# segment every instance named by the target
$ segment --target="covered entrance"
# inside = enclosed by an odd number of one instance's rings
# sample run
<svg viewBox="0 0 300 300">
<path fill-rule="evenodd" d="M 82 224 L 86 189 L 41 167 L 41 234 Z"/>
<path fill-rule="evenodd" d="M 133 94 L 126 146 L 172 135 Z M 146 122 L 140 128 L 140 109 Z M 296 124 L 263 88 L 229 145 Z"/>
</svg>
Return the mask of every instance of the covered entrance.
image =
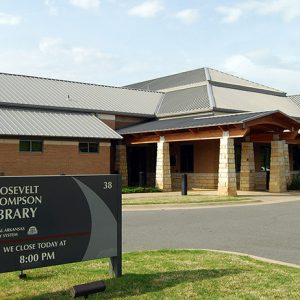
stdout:
<svg viewBox="0 0 300 300">
<path fill-rule="evenodd" d="M 269 187 L 271 192 L 285 192 L 291 177 L 290 171 L 290 156 L 289 144 L 300 144 L 298 137 L 298 132 L 300 125 L 298 121 L 280 112 L 270 112 L 243 113 L 204 117 L 194 116 L 170 119 L 162 119 L 118 130 L 124 136 L 123 149 L 128 152 L 126 165 L 132 170 L 125 174 L 131 183 L 135 183 L 138 170 L 144 170 L 147 174 L 147 179 L 152 177 L 152 181 L 158 187 L 165 191 L 175 190 L 180 187 L 180 178 L 182 173 L 188 173 L 189 188 L 217 188 L 220 195 L 236 195 L 237 188 L 245 191 L 258 190 L 264 190 Z M 149 153 L 152 159 L 151 166 L 148 170 Z M 145 147 L 144 150 L 131 150 L 135 147 Z M 136 162 L 134 158 L 139 158 L 140 162 Z M 146 148 L 150 152 L 146 155 Z M 145 156 L 147 163 L 143 163 Z"/>
</svg>

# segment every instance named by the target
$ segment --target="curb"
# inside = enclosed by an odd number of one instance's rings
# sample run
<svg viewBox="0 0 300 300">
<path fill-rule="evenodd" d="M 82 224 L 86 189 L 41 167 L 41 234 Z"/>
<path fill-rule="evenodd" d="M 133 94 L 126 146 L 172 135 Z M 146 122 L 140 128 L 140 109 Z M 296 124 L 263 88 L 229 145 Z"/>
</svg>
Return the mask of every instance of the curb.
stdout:
<svg viewBox="0 0 300 300">
<path fill-rule="evenodd" d="M 142 204 L 138 205 L 134 204 L 130 205 L 126 204 L 122 205 L 123 210 L 126 211 L 132 211 L 153 210 L 184 209 L 204 208 L 217 207 L 233 206 L 240 205 L 245 205 L 254 203 L 259 204 L 257 203 L 261 204 L 264 200 L 244 200 L 240 201 L 220 202 L 193 203 L 177 203 L 155 204 Z"/>
<path fill-rule="evenodd" d="M 271 200 L 259 199 L 225 202 L 199 203 L 181 203 L 157 204 L 125 205 L 127 204 L 122 205 L 122 211 L 148 211 L 169 210 L 173 210 L 196 209 L 218 208 L 233 207 L 250 206 L 261 205 L 265 205 L 285 203 L 300 201 L 300 198 L 294 199 L 281 199 Z"/>
<path fill-rule="evenodd" d="M 222 250 L 206 249 L 189 249 L 192 250 L 201 250 L 219 253 L 231 254 L 240 256 L 252 258 L 257 260 L 269 263 L 286 266 L 300 269 L 300 265 L 276 260 L 270 259 L 263 257 L 258 256 L 244 253 L 231 251 Z"/>
</svg>

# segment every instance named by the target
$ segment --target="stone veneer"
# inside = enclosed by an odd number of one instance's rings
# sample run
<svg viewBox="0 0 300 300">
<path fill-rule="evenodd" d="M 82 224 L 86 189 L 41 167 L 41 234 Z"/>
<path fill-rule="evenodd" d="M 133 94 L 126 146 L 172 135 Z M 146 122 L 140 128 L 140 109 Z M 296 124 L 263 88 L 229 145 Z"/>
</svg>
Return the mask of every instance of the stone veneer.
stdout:
<svg viewBox="0 0 300 300">
<path fill-rule="evenodd" d="M 156 173 L 156 187 L 166 192 L 172 190 L 171 177 L 170 162 L 170 158 L 169 143 L 166 143 L 162 137 L 161 141 L 157 143 L 157 152 Z"/>
<path fill-rule="evenodd" d="M 229 138 L 228 136 L 225 136 L 220 139 L 219 167 L 218 186 L 218 195 L 223 196 L 237 196 L 236 173 L 235 167 L 234 146 L 234 139 Z"/>
<path fill-rule="evenodd" d="M 287 190 L 286 171 L 285 166 L 286 168 L 285 149 L 285 141 L 272 141 L 271 144 L 271 154 L 270 175 L 270 182 L 269 191 L 274 193 L 279 192 L 277 193 L 286 192 Z"/>
<path fill-rule="evenodd" d="M 255 169 L 254 154 L 253 143 L 251 142 L 243 142 L 242 145 L 241 161 L 240 180 L 240 190 L 245 191 L 253 191 L 255 187 Z"/>
<path fill-rule="evenodd" d="M 218 189 L 218 173 L 187 173 L 188 181 L 188 189 Z M 266 172 L 254 172 L 254 190 L 266 190 Z M 172 190 L 181 190 L 181 177 L 183 173 L 172 173 Z M 236 173 L 236 177 L 237 189 L 239 189 L 240 173 Z"/>
<path fill-rule="evenodd" d="M 218 185 L 218 174 L 216 173 L 187 173 L 188 189 L 198 188 L 199 189 L 216 189 Z M 181 188 L 182 173 L 172 173 L 172 189 L 175 190 L 180 190 Z"/>
<path fill-rule="evenodd" d="M 290 165 L 289 152 L 289 148 L 288 144 L 285 144 L 284 147 L 284 154 L 285 162 L 286 178 L 286 182 L 288 186 L 291 182 L 291 176 Z"/>
<path fill-rule="evenodd" d="M 117 172 L 121 175 L 122 180 L 122 184 L 123 186 L 127 186 L 128 184 L 128 179 L 127 160 L 127 156 L 126 145 L 116 145 L 116 153 L 115 168 Z"/>
</svg>

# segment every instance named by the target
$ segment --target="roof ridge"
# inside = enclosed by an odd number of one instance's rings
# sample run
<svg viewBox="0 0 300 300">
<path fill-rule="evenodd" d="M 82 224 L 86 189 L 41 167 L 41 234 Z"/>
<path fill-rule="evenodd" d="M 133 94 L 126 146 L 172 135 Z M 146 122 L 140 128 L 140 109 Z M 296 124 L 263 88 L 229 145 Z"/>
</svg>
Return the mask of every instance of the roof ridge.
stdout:
<svg viewBox="0 0 300 300">
<path fill-rule="evenodd" d="M 109 88 L 119 89 L 128 90 L 139 91 L 147 93 L 152 93 L 163 94 L 162 92 L 158 91 L 147 90 L 137 89 L 125 87 L 119 87 L 115 86 L 98 84 L 94 83 L 83 82 L 72 80 L 67 80 L 63 79 L 53 78 L 38 76 L 28 75 L 22 74 L 8 73 L 4 72 L 0 72 L 0 75 L 4 75 L 22 77 L 35 79 L 44 80 L 55 81 L 62 82 L 79 84 L 91 86 L 96 86 L 100 87 Z"/>
<path fill-rule="evenodd" d="M 222 71 L 212 68 L 207 68 L 213 70 L 220 73 L 234 77 L 251 83 L 264 87 L 270 89 L 274 90 L 281 93 L 285 93 L 284 91 L 280 90 L 277 89 L 263 84 L 258 83 L 254 81 L 246 79 L 242 77 L 235 75 Z"/>
<path fill-rule="evenodd" d="M 278 111 L 276 110 L 272 110 L 270 111 L 259 111 L 255 112 L 251 111 L 239 113 L 235 113 L 219 115 L 210 116 L 210 118 L 216 118 L 221 117 L 219 118 L 226 116 L 240 115 L 247 114 L 255 114 L 270 113 Z M 201 119 L 208 118 L 208 117 L 196 117 L 193 119 Z"/>
</svg>

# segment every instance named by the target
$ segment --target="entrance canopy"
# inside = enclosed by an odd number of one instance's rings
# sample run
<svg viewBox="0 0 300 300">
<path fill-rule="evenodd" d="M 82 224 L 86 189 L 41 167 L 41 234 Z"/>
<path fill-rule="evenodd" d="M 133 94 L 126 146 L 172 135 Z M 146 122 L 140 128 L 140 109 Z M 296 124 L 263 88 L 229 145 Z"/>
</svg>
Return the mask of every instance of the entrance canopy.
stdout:
<svg viewBox="0 0 300 300">
<path fill-rule="evenodd" d="M 156 143 L 160 141 L 160 136 L 164 136 L 166 142 L 171 142 L 195 140 L 217 139 L 222 137 L 226 130 L 231 138 L 239 138 L 248 136 L 250 141 L 259 142 L 271 142 L 276 134 L 279 139 L 283 139 L 290 143 L 300 143 L 300 138 L 298 141 L 298 132 L 300 128 L 300 122 L 295 119 L 288 116 L 280 111 L 268 111 L 266 112 L 240 113 L 220 115 L 202 116 L 192 116 L 168 119 L 161 119 L 140 124 L 118 130 L 118 133 L 124 136 L 124 144 L 135 144 Z"/>
</svg>

